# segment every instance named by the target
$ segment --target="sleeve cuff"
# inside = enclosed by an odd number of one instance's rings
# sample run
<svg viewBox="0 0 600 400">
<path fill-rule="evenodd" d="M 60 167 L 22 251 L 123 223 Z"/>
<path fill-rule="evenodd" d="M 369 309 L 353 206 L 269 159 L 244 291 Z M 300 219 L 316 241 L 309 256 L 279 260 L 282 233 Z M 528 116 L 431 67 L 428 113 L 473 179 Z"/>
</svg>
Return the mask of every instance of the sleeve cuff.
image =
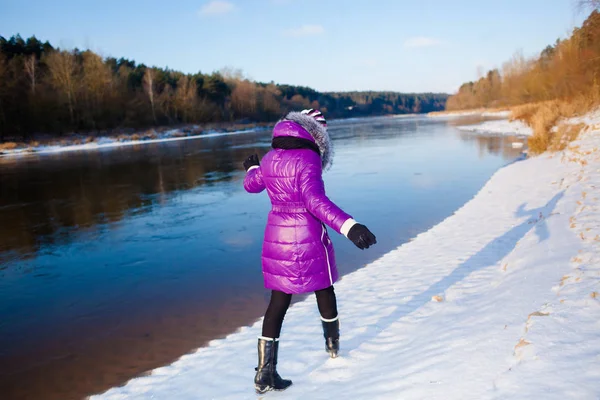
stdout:
<svg viewBox="0 0 600 400">
<path fill-rule="evenodd" d="M 351 228 L 357 223 L 354 219 L 350 218 L 343 223 L 340 229 L 340 233 L 347 237 L 348 234 Z"/>
<path fill-rule="evenodd" d="M 252 166 L 249 168 L 248 167 L 247 173 L 253 170 L 254 169 L 260 168 L 259 167 L 258 165 L 254 165 Z"/>
</svg>

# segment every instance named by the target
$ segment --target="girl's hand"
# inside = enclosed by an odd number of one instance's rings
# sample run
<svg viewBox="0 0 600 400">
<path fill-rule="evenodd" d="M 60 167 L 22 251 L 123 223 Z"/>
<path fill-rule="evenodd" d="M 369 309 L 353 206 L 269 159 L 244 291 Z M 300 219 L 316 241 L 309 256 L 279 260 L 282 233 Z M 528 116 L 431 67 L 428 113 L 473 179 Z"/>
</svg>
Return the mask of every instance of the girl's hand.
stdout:
<svg viewBox="0 0 600 400">
<path fill-rule="evenodd" d="M 253 166 L 260 166 L 258 156 L 255 154 L 254 154 L 250 156 L 244 161 L 243 165 L 246 171 Z"/>
<path fill-rule="evenodd" d="M 359 248 L 362 250 L 367 249 L 371 246 L 377 243 L 375 235 L 364 225 L 356 223 L 350 230 L 347 237 Z"/>
</svg>

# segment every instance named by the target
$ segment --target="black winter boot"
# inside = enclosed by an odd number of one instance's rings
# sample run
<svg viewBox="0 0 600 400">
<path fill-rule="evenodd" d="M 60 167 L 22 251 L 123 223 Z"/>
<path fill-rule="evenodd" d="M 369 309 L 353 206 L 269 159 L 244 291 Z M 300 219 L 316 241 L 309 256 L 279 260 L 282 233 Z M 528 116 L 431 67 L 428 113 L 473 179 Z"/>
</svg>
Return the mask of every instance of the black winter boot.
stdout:
<svg viewBox="0 0 600 400">
<path fill-rule="evenodd" d="M 326 344 L 326 350 L 330 355 L 331 358 L 335 358 L 338 356 L 339 348 L 339 319 L 336 317 L 334 321 L 328 320 L 322 320 L 323 331 Z"/>
<path fill-rule="evenodd" d="M 257 371 L 254 381 L 257 394 L 262 394 L 268 391 L 273 390 L 281 391 L 286 389 L 292 384 L 292 380 L 285 380 L 280 377 L 276 370 L 279 342 L 274 339 L 266 338 L 258 338 L 258 366 L 255 370 Z"/>
</svg>

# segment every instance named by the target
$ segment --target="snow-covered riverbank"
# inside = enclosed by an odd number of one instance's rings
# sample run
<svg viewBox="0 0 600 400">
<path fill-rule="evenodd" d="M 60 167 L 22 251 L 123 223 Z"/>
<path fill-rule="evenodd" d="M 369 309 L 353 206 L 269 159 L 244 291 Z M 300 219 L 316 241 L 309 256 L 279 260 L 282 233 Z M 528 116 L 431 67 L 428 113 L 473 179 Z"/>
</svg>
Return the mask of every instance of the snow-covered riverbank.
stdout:
<svg viewBox="0 0 600 400">
<path fill-rule="evenodd" d="M 197 134 L 187 133 L 179 129 L 174 129 L 162 132 L 152 132 L 148 135 L 142 134 L 136 134 L 123 137 L 113 137 L 107 136 L 94 138 L 94 140 L 76 140 L 60 144 L 42 145 L 38 144 L 0 150 L 0 157 L 19 156 L 34 154 L 43 154 L 76 151 L 91 151 L 105 148 L 109 148 L 175 141 L 186 140 L 247 133 L 267 130 L 270 127 L 257 127 L 231 131 L 219 131 L 211 130 Z"/>
<path fill-rule="evenodd" d="M 485 121 L 479 124 L 459 126 L 458 128 L 462 130 L 481 134 L 504 135 L 526 136 L 530 136 L 533 134 L 533 130 L 526 124 L 520 121 L 510 121 L 506 119 L 497 120 Z"/>
<path fill-rule="evenodd" d="M 226 131 L 209 130 L 201 131 L 198 126 L 190 129 L 172 129 L 159 132 L 151 130 L 143 133 L 117 136 L 79 137 L 67 138 L 55 143 L 50 144 L 36 143 L 0 148 L 0 157 L 8 157 L 78 151 L 93 151 L 98 149 L 140 145 L 173 141 L 190 140 L 219 136 L 232 135 L 269 130 L 271 126 L 258 126 L 250 128 Z M 431 114 L 427 117 L 439 119 L 451 119 L 463 117 L 476 116 L 498 118 L 497 120 L 487 121 L 480 124 L 462 126 L 458 129 L 479 133 L 490 134 L 513 134 L 526 136 L 531 134 L 531 129 L 520 122 L 510 122 L 506 119 L 511 115 L 509 111 L 467 111 L 462 112 Z M 366 117 L 362 118 L 355 118 L 335 120 L 331 121 L 332 125 L 356 120 L 372 118 L 374 117 Z M 414 118 L 416 114 L 393 116 L 397 118 Z"/>
<path fill-rule="evenodd" d="M 350 399 L 486 399 L 497 398 L 524 399 L 596 399 L 600 397 L 600 193 L 600 117 L 587 118 L 591 127 L 563 153 L 546 154 L 507 166 L 496 173 L 472 200 L 442 223 L 362 269 L 346 276 L 337 285 L 342 331 L 341 358 L 331 360 L 325 352 L 314 297 L 293 305 L 284 324 L 278 369 L 282 376 L 294 380 L 294 385 L 283 393 L 269 393 L 264 398 L 297 399 L 345 398 Z M 255 399 L 252 380 L 256 363 L 256 342 L 261 322 L 256 323 L 174 362 L 93 399 Z"/>
<path fill-rule="evenodd" d="M 235 130 L 202 130 L 197 126 L 185 129 L 173 129 L 161 131 L 152 130 L 135 134 L 114 136 L 80 136 L 74 135 L 52 143 L 39 143 L 35 142 L 10 146 L 0 146 L 0 157 L 8 157 L 78 151 L 92 151 L 100 149 L 184 140 L 191 140 L 210 137 L 241 134 L 272 129 L 270 125 L 263 125 Z M 452 119 L 461 117 L 476 116 L 499 118 L 497 120 L 484 122 L 483 124 L 460 127 L 460 129 L 476 132 L 491 133 L 506 133 L 516 129 L 518 135 L 525 134 L 518 122 L 509 122 L 505 119 L 511 114 L 507 111 L 468 111 L 462 112 L 431 114 L 427 117 L 439 119 Z M 333 125 L 363 119 L 367 119 L 375 117 L 362 117 L 358 118 L 341 119 L 329 121 Z M 415 118 L 417 114 L 396 115 L 394 118 Z"/>
<path fill-rule="evenodd" d="M 440 119 L 453 119 L 473 117 L 490 118 L 494 119 L 472 124 L 458 126 L 460 130 L 471 132 L 478 134 L 483 134 L 521 136 L 530 136 L 534 133 L 530 127 L 521 121 L 510 121 L 511 111 L 494 111 L 474 110 L 469 111 L 442 113 L 435 113 L 427 115 L 431 118 Z"/>
</svg>

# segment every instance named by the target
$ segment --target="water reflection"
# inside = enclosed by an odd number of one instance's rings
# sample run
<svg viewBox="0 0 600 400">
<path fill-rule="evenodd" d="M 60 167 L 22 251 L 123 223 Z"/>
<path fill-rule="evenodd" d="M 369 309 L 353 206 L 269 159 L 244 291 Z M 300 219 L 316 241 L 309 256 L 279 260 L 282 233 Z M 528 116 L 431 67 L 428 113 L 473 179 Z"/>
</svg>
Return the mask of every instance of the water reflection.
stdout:
<svg viewBox="0 0 600 400">
<path fill-rule="evenodd" d="M 42 248 L 67 245 L 79 235 L 92 239 L 105 233 L 109 227 L 129 216 L 151 212 L 154 207 L 166 204 L 179 192 L 205 186 L 206 190 L 241 177 L 241 164 L 250 152 L 264 154 L 270 147 L 270 133 L 262 132 L 186 141 L 134 146 L 96 151 L 30 156 L 24 159 L 4 157 L 0 177 L 0 272 L 12 261 L 34 257 Z M 379 118 L 338 121 L 331 123 L 332 135 L 337 142 L 351 139 L 354 144 L 395 137 L 404 132 L 415 132 L 421 125 L 434 122 L 405 119 L 403 124 L 392 118 Z"/>
<path fill-rule="evenodd" d="M 76 235 L 88 235 L 92 237 L 102 233 L 108 226 L 130 215 L 150 212 L 153 207 L 166 204 L 177 191 L 188 190 L 202 186 L 209 188 L 233 180 L 249 151 L 265 152 L 269 148 L 268 133 L 203 139 L 190 146 L 190 142 L 143 145 L 110 150 L 29 157 L 25 160 L 13 159 L 4 163 L 0 172 L 0 268 L 15 258 L 32 256 L 44 246 L 67 245 Z"/>
<path fill-rule="evenodd" d="M 527 139 L 523 136 L 511 135 L 487 134 L 480 132 L 473 132 L 456 129 L 458 136 L 463 140 L 469 142 L 473 142 L 477 145 L 480 158 L 490 155 L 500 155 L 506 159 L 518 159 L 523 157 L 523 150 L 526 146 Z M 451 118 L 446 121 L 448 125 L 457 128 L 461 126 L 474 125 L 487 121 L 502 119 L 497 117 L 484 117 L 480 115 L 466 115 L 464 116 Z M 513 143 L 518 143 L 514 148 Z"/>
<path fill-rule="evenodd" d="M 498 135 L 494 136 L 484 135 L 476 133 L 472 133 L 464 131 L 460 131 L 459 136 L 462 140 L 469 142 L 473 142 L 477 145 L 479 157 L 482 158 L 488 155 L 499 155 L 506 159 L 517 159 L 523 157 L 523 148 L 526 144 L 526 138 L 510 135 Z M 523 144 L 523 147 L 514 147 L 513 143 Z"/>
</svg>

